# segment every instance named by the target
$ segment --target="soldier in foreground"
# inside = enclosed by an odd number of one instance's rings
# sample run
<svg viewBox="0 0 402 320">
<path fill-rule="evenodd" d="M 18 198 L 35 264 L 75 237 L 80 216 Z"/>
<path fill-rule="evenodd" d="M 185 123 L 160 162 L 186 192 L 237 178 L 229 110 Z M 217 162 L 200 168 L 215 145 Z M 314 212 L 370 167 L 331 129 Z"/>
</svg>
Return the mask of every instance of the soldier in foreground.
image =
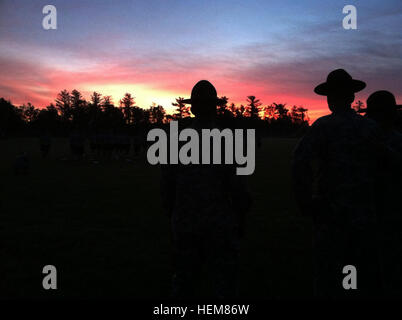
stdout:
<svg viewBox="0 0 402 320">
<path fill-rule="evenodd" d="M 379 175 L 376 200 L 378 217 L 381 225 L 382 248 L 384 287 L 385 294 L 392 296 L 402 296 L 402 277 L 401 273 L 402 267 L 402 222 L 400 196 L 402 192 L 402 136 L 395 127 L 395 120 L 397 117 L 397 112 L 402 106 L 396 104 L 396 100 L 393 94 L 387 91 L 376 91 L 367 98 L 367 106 L 366 113 L 367 117 L 372 119 L 377 122 L 380 128 L 380 137 L 386 147 L 386 149 L 381 158 L 381 166 L 379 170 Z"/>
<path fill-rule="evenodd" d="M 181 299 L 194 297 L 196 293 L 196 285 L 201 277 L 200 268 L 205 265 L 208 278 L 212 278 L 213 290 L 213 296 L 219 298 L 235 297 L 237 292 L 236 278 L 240 241 L 243 233 L 244 223 L 244 216 L 250 205 L 250 197 L 241 176 L 236 176 L 235 169 L 232 165 L 197 165 L 193 164 L 185 165 L 162 165 L 162 190 L 163 203 L 171 222 L 175 255 L 175 273 L 173 279 L 172 297 Z M 205 80 L 201 80 L 195 85 L 191 94 L 191 98 L 184 101 L 191 104 L 191 110 L 195 117 L 190 126 L 200 133 L 202 129 L 220 128 L 216 122 L 216 109 L 219 102 L 216 91 L 212 84 Z"/>
<path fill-rule="evenodd" d="M 372 297 L 379 295 L 380 283 L 378 252 L 378 246 L 376 238 L 377 228 L 375 205 L 375 184 L 379 153 L 381 145 L 378 141 L 378 132 L 375 122 L 359 115 L 351 108 L 355 93 L 365 88 L 365 83 L 354 79 L 342 68 L 329 73 L 326 82 L 317 86 L 314 91 L 320 95 L 327 96 L 327 102 L 332 114 L 317 119 L 295 149 L 293 163 L 293 178 L 295 195 L 301 212 L 313 218 L 314 276 L 314 288 L 316 296 L 325 298 L 362 297 Z M 345 290 L 342 283 L 345 276 L 342 272 L 346 265 L 353 265 L 357 271 L 357 290 Z"/>
</svg>

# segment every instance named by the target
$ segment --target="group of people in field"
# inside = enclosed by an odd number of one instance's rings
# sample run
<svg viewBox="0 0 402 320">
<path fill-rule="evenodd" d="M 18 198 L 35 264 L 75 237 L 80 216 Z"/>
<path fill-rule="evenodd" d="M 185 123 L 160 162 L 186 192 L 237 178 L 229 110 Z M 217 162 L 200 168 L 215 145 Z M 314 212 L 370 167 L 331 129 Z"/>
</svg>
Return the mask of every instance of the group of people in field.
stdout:
<svg viewBox="0 0 402 320">
<path fill-rule="evenodd" d="M 394 123 L 400 108 L 391 92 L 382 90 L 372 93 L 367 101 L 366 116 L 359 115 L 352 107 L 356 92 L 363 90 L 366 85 L 363 81 L 354 79 L 344 69 L 336 69 L 329 74 L 326 81 L 314 88 L 316 94 L 326 97 L 331 114 L 317 119 L 297 145 L 293 153 L 292 176 L 294 195 L 301 213 L 312 221 L 313 227 L 312 239 L 314 274 L 314 292 L 317 297 L 328 298 L 376 297 L 384 295 L 402 296 L 402 213 L 400 200 L 402 177 L 402 134 L 395 128 Z M 201 267 L 206 266 L 207 273 L 212 279 L 211 296 L 222 298 L 237 296 L 237 273 L 241 243 L 245 232 L 245 222 L 252 203 L 252 196 L 243 177 L 236 175 L 232 165 L 162 165 L 162 197 L 165 210 L 171 224 L 173 238 L 175 271 L 173 276 L 172 297 L 185 299 L 196 295 L 198 284 L 205 280 L 201 275 Z M 190 98 L 183 101 L 191 105 L 191 110 L 195 117 L 190 127 L 196 130 L 219 128 L 216 116 L 216 107 L 219 103 L 216 90 L 210 82 L 203 80 L 194 85 Z M 344 288 L 344 268 L 352 266 L 357 273 L 357 288 Z"/>
<path fill-rule="evenodd" d="M 121 159 L 130 161 L 144 153 L 147 146 L 146 137 L 145 133 L 138 133 L 132 136 L 126 133 L 110 131 L 101 133 L 93 133 L 88 135 L 79 130 L 73 130 L 68 138 L 69 144 L 69 151 L 70 157 L 63 157 L 60 159 L 70 159 L 74 161 L 87 160 L 97 163 L 101 160 L 117 160 Z M 30 173 L 30 157 L 26 151 L 17 154 L 15 159 L 13 169 L 15 175 L 26 175 Z M 48 130 L 39 136 L 39 148 L 42 159 L 50 158 L 54 145 L 54 139 L 52 135 Z"/>
<path fill-rule="evenodd" d="M 316 93 L 326 97 L 331 114 L 317 119 L 295 149 L 293 161 L 293 176 L 295 195 L 301 212 L 305 215 L 313 218 L 314 272 L 314 287 L 317 295 L 323 297 L 377 297 L 383 295 L 402 295 L 402 230 L 402 211 L 399 196 L 402 190 L 402 136 L 395 126 L 400 106 L 391 92 L 383 90 L 372 93 L 368 98 L 364 117 L 358 114 L 351 108 L 356 92 L 363 90 L 366 85 L 363 81 L 353 79 L 345 70 L 339 69 L 328 74 L 327 81 L 314 88 Z M 358 282 L 357 290 L 345 290 L 342 284 L 344 266 L 352 266 L 356 269 Z"/>
<path fill-rule="evenodd" d="M 146 138 L 145 134 L 136 134 L 132 136 L 123 132 L 116 132 L 112 131 L 99 133 L 94 133 L 87 135 L 79 130 L 73 130 L 69 137 L 70 154 L 73 160 L 80 160 L 87 156 L 91 159 L 96 160 L 96 159 L 115 160 L 128 158 L 130 155 L 137 156 L 146 149 Z M 47 132 L 40 136 L 40 150 L 43 158 L 47 158 L 51 150 L 52 142 L 52 136 Z"/>
<path fill-rule="evenodd" d="M 325 97 L 331 113 L 316 120 L 298 143 L 294 151 L 291 171 L 294 196 L 301 213 L 312 221 L 313 228 L 312 239 L 314 274 L 314 292 L 317 297 L 330 298 L 402 296 L 402 214 L 400 196 L 402 192 L 402 135 L 394 125 L 401 108 L 392 93 L 384 90 L 374 92 L 368 98 L 364 117 L 351 107 L 357 93 L 366 87 L 365 82 L 355 79 L 342 68 L 330 72 L 326 81 L 315 87 L 314 92 Z M 200 281 L 201 267 L 205 266 L 208 275 L 213 278 L 211 295 L 221 298 L 235 297 L 237 293 L 237 274 L 241 243 L 246 231 L 245 225 L 253 200 L 244 177 L 237 175 L 234 165 L 194 164 L 161 165 L 161 181 L 162 203 L 170 222 L 174 252 L 174 272 L 172 284 L 172 297 L 177 298 L 189 298 L 195 295 Z M 81 159 L 89 151 L 93 158 L 115 159 L 126 156 L 132 151 L 136 156 L 146 147 L 146 135 L 137 134 L 133 138 L 124 133 L 108 132 L 90 135 L 88 139 L 79 131 L 73 131 L 70 137 L 71 153 L 74 159 Z M 200 133 L 204 129 L 222 129 L 217 118 L 217 107 L 221 102 L 213 85 L 205 80 L 200 80 L 193 88 L 190 99 L 186 99 L 182 102 L 190 104 L 193 117 L 188 127 Z M 343 285 L 345 266 L 353 266 L 357 273 L 357 287 L 347 291 Z M 41 136 L 40 145 L 42 156 L 47 157 L 51 151 L 52 139 L 49 134 Z M 25 153 L 16 160 L 16 173 L 26 173 L 28 160 Z"/>
</svg>

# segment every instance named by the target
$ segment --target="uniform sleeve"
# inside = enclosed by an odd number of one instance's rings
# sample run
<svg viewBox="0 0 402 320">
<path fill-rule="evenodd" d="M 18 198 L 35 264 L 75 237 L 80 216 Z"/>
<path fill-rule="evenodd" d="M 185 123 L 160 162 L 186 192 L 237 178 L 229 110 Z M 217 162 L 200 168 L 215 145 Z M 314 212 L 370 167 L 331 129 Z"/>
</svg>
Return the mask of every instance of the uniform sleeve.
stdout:
<svg viewBox="0 0 402 320">
<path fill-rule="evenodd" d="M 242 213 L 246 213 L 250 208 L 252 203 L 252 199 L 251 195 L 246 178 L 245 176 L 234 175 L 232 179 L 231 189 L 231 196 L 235 207 L 239 209 Z"/>
<path fill-rule="evenodd" d="M 396 132 L 394 132 L 391 139 L 390 140 L 387 147 L 388 154 L 388 160 L 391 166 L 397 170 L 399 174 L 401 173 L 402 155 L 402 135 Z"/>
<path fill-rule="evenodd" d="M 237 175 L 235 174 L 236 170 L 232 165 L 229 170 L 229 176 L 227 180 L 227 188 L 229 192 L 230 200 L 239 220 L 239 235 L 241 238 L 244 234 L 246 220 L 246 215 L 250 209 L 252 204 L 252 199 L 247 180 L 246 176 Z"/>
<path fill-rule="evenodd" d="M 323 151 L 325 136 L 322 127 L 319 123 L 314 123 L 303 138 L 299 142 L 294 150 L 292 162 L 292 178 L 294 194 L 298 205 L 303 214 L 308 214 L 309 209 L 311 209 L 312 201 L 313 168 L 313 161 L 318 158 Z"/>
<path fill-rule="evenodd" d="M 161 174 L 161 178 L 160 189 L 162 206 L 164 210 L 168 217 L 171 217 L 172 212 L 175 206 L 176 196 L 176 173 L 177 169 L 175 165 L 160 165 Z"/>
</svg>

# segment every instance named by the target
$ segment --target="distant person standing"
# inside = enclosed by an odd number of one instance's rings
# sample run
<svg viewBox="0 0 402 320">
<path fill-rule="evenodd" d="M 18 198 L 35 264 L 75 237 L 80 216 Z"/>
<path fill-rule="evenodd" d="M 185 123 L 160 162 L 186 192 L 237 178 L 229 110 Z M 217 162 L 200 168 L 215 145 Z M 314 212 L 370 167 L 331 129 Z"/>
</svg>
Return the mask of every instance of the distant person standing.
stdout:
<svg viewBox="0 0 402 320">
<path fill-rule="evenodd" d="M 379 171 L 376 200 L 378 217 L 382 227 L 382 255 L 384 259 L 383 265 L 385 286 L 385 294 L 392 296 L 402 297 L 402 204 L 400 199 L 402 194 L 402 134 L 396 129 L 395 124 L 397 116 L 397 112 L 402 106 L 397 104 L 394 96 L 391 92 L 382 90 L 383 91 L 377 91 L 370 95 L 367 101 L 366 115 L 378 123 L 380 128 L 380 136 L 386 148 L 381 157 L 381 165 Z"/>
<path fill-rule="evenodd" d="M 244 226 L 244 216 L 250 205 L 250 196 L 241 177 L 236 176 L 234 167 L 230 165 L 196 164 L 182 165 L 166 165 L 162 167 L 162 183 L 161 188 L 163 199 L 163 203 L 171 222 L 175 255 L 174 259 L 175 265 L 172 294 L 174 298 L 192 298 L 196 293 L 196 282 L 205 278 L 201 277 L 201 266 L 206 266 L 206 273 L 212 278 L 213 288 L 213 296 L 217 298 L 235 297 L 237 293 L 236 279 L 240 242 Z M 202 80 L 195 85 L 191 94 L 191 98 L 183 101 L 191 104 L 191 111 L 196 116 L 189 127 L 196 130 L 219 128 L 216 122 L 216 110 L 219 100 L 214 86 L 206 80 Z"/>
<path fill-rule="evenodd" d="M 85 147 L 85 140 L 82 134 L 79 130 L 74 130 L 70 136 L 70 146 L 71 150 L 74 160 L 80 160 L 83 158 Z"/>
<path fill-rule="evenodd" d="M 22 152 L 21 154 L 17 155 L 14 164 L 14 171 L 15 175 L 28 175 L 30 172 L 30 162 L 28 156 L 26 152 Z"/>
<path fill-rule="evenodd" d="M 96 131 L 94 132 L 92 132 L 89 137 L 89 145 L 91 152 L 92 157 L 94 158 L 98 156 L 99 147 L 98 146 L 98 136 Z"/>
<path fill-rule="evenodd" d="M 45 132 L 45 133 L 41 135 L 40 140 L 40 149 L 42 157 L 43 158 L 47 158 L 49 154 L 51 148 L 52 140 L 51 136 L 49 132 Z"/>
<path fill-rule="evenodd" d="M 142 146 L 143 146 L 142 136 L 143 135 L 138 132 L 136 132 L 133 139 L 134 156 L 137 157 L 138 157 L 141 151 Z"/>
<path fill-rule="evenodd" d="M 365 82 L 353 79 L 344 69 L 336 69 L 329 74 L 326 81 L 315 88 L 315 93 L 325 96 L 332 114 L 317 119 L 295 149 L 293 163 L 293 180 L 296 199 L 302 213 L 313 218 L 314 270 L 314 287 L 316 296 L 325 298 L 372 297 L 379 295 L 380 287 L 380 272 L 378 255 L 377 224 L 375 205 L 375 183 L 380 147 L 377 125 L 371 120 L 358 115 L 351 107 L 355 97 L 355 93 L 365 88 Z M 348 265 L 353 265 L 357 271 L 357 290 L 344 290 L 343 285 L 343 268 Z"/>
</svg>

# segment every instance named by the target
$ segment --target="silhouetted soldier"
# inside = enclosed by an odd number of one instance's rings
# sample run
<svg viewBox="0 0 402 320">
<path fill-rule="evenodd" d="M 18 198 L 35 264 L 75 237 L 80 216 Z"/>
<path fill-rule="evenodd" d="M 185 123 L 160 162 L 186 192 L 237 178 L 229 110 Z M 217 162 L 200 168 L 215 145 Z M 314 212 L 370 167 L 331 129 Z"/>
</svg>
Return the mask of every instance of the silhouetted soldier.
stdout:
<svg viewBox="0 0 402 320">
<path fill-rule="evenodd" d="M 14 171 L 15 175 L 28 175 L 30 172 L 30 164 L 28 156 L 26 152 L 23 152 L 16 157 L 14 164 Z"/>
<path fill-rule="evenodd" d="M 51 146 L 51 136 L 49 132 L 45 132 L 45 133 L 41 135 L 40 140 L 40 147 L 42 158 L 46 158 L 48 156 Z"/>
<path fill-rule="evenodd" d="M 139 137 L 137 133 L 134 135 L 133 142 L 134 152 L 134 156 L 138 156 L 140 152 L 141 146 L 140 138 Z"/>
<path fill-rule="evenodd" d="M 200 277 L 199 271 L 201 266 L 206 263 L 208 274 L 213 277 L 214 295 L 219 298 L 236 296 L 236 275 L 238 260 L 240 240 L 244 225 L 244 216 L 250 205 L 250 197 L 245 187 L 245 183 L 235 173 L 234 167 L 228 165 L 198 164 L 180 165 L 162 166 L 162 194 L 164 206 L 171 220 L 172 229 L 175 252 L 175 274 L 173 278 L 173 297 L 180 298 L 189 298 L 194 295 L 196 282 Z M 191 98 L 183 101 L 191 104 L 191 111 L 196 116 L 190 127 L 201 133 L 201 129 L 209 129 L 218 128 L 216 121 L 216 108 L 219 101 L 215 88 L 209 81 L 202 80 L 195 85 L 191 94 Z"/>
<path fill-rule="evenodd" d="M 402 193 L 402 134 L 397 131 L 394 124 L 397 116 L 397 110 L 402 107 L 396 104 L 395 96 L 390 92 L 386 91 L 377 91 L 370 95 L 367 101 L 366 115 L 377 122 L 380 128 L 381 139 L 387 147 L 381 158 L 381 165 L 379 169 L 379 176 L 376 199 L 378 216 L 382 226 L 384 269 L 384 277 L 386 293 L 390 295 L 402 295 L 402 222 L 400 197 Z"/>
<path fill-rule="evenodd" d="M 112 131 L 113 130 L 108 130 L 105 134 L 103 139 L 103 143 L 104 151 L 106 159 L 108 159 L 109 160 L 113 158 L 114 142 L 114 135 Z"/>
<path fill-rule="evenodd" d="M 130 153 L 131 141 L 130 137 L 127 132 L 124 132 L 122 136 L 122 153 L 124 157 L 128 157 Z"/>
<path fill-rule="evenodd" d="M 375 207 L 375 174 L 378 167 L 378 157 L 380 146 L 377 136 L 378 130 L 375 122 L 359 115 L 351 108 L 355 93 L 365 88 L 365 83 L 354 79 L 342 68 L 329 73 L 326 82 L 319 85 L 314 90 L 317 94 L 327 96 L 327 102 L 332 114 L 317 119 L 295 149 L 293 165 L 293 176 L 295 195 L 302 214 L 313 217 L 314 230 L 313 234 L 315 275 L 314 286 L 316 295 L 327 298 L 356 296 L 377 296 L 380 285 L 379 276 L 378 250 Z M 357 290 L 343 290 L 342 281 L 345 276 L 342 272 L 345 265 L 354 265 L 357 270 Z"/>
<path fill-rule="evenodd" d="M 116 150 L 115 150 L 117 158 L 119 159 L 122 157 L 123 157 L 127 156 L 128 152 L 127 145 L 128 147 L 128 136 L 122 131 L 124 130 L 119 130 L 121 131 L 117 133 L 115 137 L 116 141 Z"/>
<path fill-rule="evenodd" d="M 99 149 L 98 142 L 98 135 L 95 130 L 95 132 L 92 132 L 89 137 L 89 146 L 91 151 L 91 155 L 94 159 L 95 156 L 98 156 Z"/>
<path fill-rule="evenodd" d="M 71 150 L 74 160 L 81 160 L 84 154 L 85 146 L 85 140 L 82 134 L 79 130 L 74 130 L 70 136 L 70 146 Z"/>
<path fill-rule="evenodd" d="M 382 91 L 377 91 L 370 95 L 367 101 L 366 115 L 378 123 L 380 130 L 381 137 L 385 142 L 391 156 L 398 157 L 402 149 L 402 135 L 395 127 L 395 122 L 398 110 L 402 108 L 402 106 L 396 104 L 395 96 L 390 91 L 380 90 Z"/>
</svg>

